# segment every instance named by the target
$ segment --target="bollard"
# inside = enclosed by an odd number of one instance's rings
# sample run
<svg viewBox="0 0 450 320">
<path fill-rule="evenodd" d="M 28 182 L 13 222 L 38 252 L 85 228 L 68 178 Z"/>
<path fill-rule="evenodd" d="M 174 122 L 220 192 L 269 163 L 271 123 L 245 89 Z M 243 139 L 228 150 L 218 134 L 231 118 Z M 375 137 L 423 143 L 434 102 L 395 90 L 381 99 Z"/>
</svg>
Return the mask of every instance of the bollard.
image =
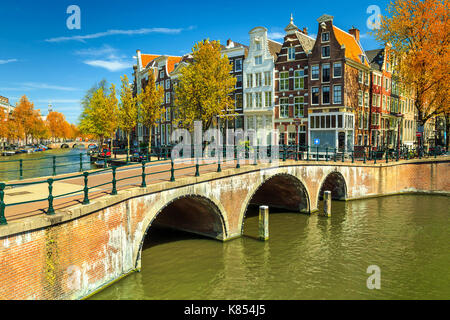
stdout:
<svg viewBox="0 0 450 320">
<path fill-rule="evenodd" d="M 141 188 L 145 188 L 147 186 L 146 183 L 146 175 L 145 171 L 146 167 L 146 164 L 143 160 L 142 165 L 142 179 Z"/>
<path fill-rule="evenodd" d="M 116 180 L 116 168 L 114 165 L 112 168 L 112 173 L 113 177 L 112 182 L 112 190 L 111 195 L 117 195 Z"/>
<path fill-rule="evenodd" d="M 175 173 L 174 167 L 174 163 L 172 159 L 171 164 L 171 176 L 170 180 L 171 182 L 175 182 L 175 178 L 174 171 Z"/>
<path fill-rule="evenodd" d="M 84 172 L 84 199 L 82 203 L 84 205 L 86 205 L 90 203 L 88 195 L 89 190 L 88 185 L 88 178 L 89 174 L 88 172 Z"/>
<path fill-rule="evenodd" d="M 329 217 L 331 217 L 331 208 L 332 200 L 331 191 L 325 191 L 324 196 L 324 216 Z"/>
<path fill-rule="evenodd" d="M 19 160 L 20 164 L 20 179 L 24 178 L 23 177 L 23 160 L 21 159 Z"/>
<path fill-rule="evenodd" d="M 52 193 L 53 189 L 53 184 L 54 180 L 53 179 L 49 179 L 47 180 L 48 184 L 48 188 L 49 192 L 48 202 L 49 206 L 48 205 L 47 215 L 54 215 L 55 213 L 55 211 L 53 207 L 53 200 L 54 198 Z"/>
<path fill-rule="evenodd" d="M 267 206 L 260 206 L 259 211 L 259 239 L 262 241 L 268 241 L 269 239 L 269 207 Z"/>
<path fill-rule="evenodd" d="M 7 221 L 5 217 L 5 208 L 6 206 L 4 202 L 4 190 L 6 186 L 5 183 L 0 183 L 0 225 L 7 225 Z"/>
<path fill-rule="evenodd" d="M 196 164 L 196 170 L 195 177 L 199 177 L 200 175 L 200 173 L 199 166 L 200 168 L 199 164 L 199 160 L 197 157 Z"/>
</svg>

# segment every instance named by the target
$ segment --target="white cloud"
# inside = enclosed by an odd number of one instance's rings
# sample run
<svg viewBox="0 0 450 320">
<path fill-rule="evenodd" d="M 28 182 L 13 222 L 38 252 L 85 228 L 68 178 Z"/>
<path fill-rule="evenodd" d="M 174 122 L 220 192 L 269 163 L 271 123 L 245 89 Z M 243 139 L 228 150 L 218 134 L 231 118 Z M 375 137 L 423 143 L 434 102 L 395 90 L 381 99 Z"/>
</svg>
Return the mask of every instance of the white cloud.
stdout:
<svg viewBox="0 0 450 320">
<path fill-rule="evenodd" d="M 17 85 L 18 86 L 5 88 L 6 87 L 0 88 L 0 90 L 5 91 L 23 91 L 40 90 L 44 89 L 48 90 L 65 91 L 78 91 L 79 89 L 71 87 L 67 87 L 55 85 L 54 85 L 43 83 L 27 82 L 25 83 L 17 83 Z"/>
<path fill-rule="evenodd" d="M 75 55 L 86 56 L 100 56 L 109 55 L 107 56 L 115 55 L 119 51 L 118 50 L 108 45 L 104 45 L 103 47 L 99 48 L 94 48 L 82 49 L 74 52 Z"/>
<path fill-rule="evenodd" d="M 5 60 L 0 60 L 0 65 L 2 64 L 6 64 L 15 62 L 19 61 L 16 59 L 9 59 Z"/>
<path fill-rule="evenodd" d="M 67 37 L 59 37 L 47 39 L 44 41 L 49 42 L 77 41 L 85 42 L 85 40 L 94 39 L 108 36 L 119 35 L 138 35 L 154 33 L 169 34 L 178 34 L 185 30 L 190 30 L 194 27 L 189 27 L 188 29 L 178 28 L 143 28 L 135 30 L 109 30 L 105 32 L 101 32 L 87 35 L 82 35 Z"/>
<path fill-rule="evenodd" d="M 284 39 L 285 36 L 286 35 L 280 32 L 271 32 L 269 33 L 268 34 L 268 38 L 275 40 L 280 39 Z"/>
<path fill-rule="evenodd" d="M 109 61 L 105 60 L 87 60 L 89 61 L 84 61 L 84 63 L 90 65 L 90 66 L 99 67 L 106 69 L 112 72 L 118 71 L 130 68 L 132 68 L 133 64 L 131 63 L 126 62 L 118 60 Z"/>
</svg>

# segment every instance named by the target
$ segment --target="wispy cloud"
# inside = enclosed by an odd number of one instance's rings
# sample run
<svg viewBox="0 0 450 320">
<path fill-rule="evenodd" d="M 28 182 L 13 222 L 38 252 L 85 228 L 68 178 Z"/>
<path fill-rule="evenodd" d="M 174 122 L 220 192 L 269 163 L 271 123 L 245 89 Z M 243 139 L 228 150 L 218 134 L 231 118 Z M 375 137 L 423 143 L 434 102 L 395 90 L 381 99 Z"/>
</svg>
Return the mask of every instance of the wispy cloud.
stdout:
<svg viewBox="0 0 450 320">
<path fill-rule="evenodd" d="M 112 72 L 118 71 L 130 68 L 133 66 L 133 63 L 126 62 L 118 60 L 113 61 L 101 60 L 87 60 L 89 61 L 84 61 L 85 64 L 95 67 L 100 67 L 108 70 Z"/>
<path fill-rule="evenodd" d="M 82 62 L 93 67 L 98 67 L 103 68 L 109 71 L 114 72 L 130 68 L 133 66 L 133 61 L 130 60 L 130 58 L 122 54 L 120 54 L 119 50 L 108 45 L 104 45 L 103 47 L 97 48 L 91 48 L 75 51 L 74 54 L 76 55 L 88 57 L 89 58 Z"/>
<path fill-rule="evenodd" d="M 45 83 L 25 82 L 27 83 L 17 83 L 17 85 L 18 86 L 5 88 L 6 87 L 0 88 L 0 90 L 5 91 L 24 91 L 37 90 L 41 90 L 45 89 L 46 90 L 67 91 L 78 91 L 79 89 L 71 87 L 67 87 L 63 86 L 53 85 Z"/>
<path fill-rule="evenodd" d="M 275 40 L 284 39 L 285 36 L 286 35 L 280 32 L 269 32 L 267 36 L 268 36 L 268 38 Z"/>
<path fill-rule="evenodd" d="M 116 35 L 139 35 L 155 33 L 164 34 L 178 34 L 185 30 L 191 30 L 195 27 L 190 27 L 186 29 L 182 28 L 144 28 L 133 30 L 107 30 L 109 31 L 85 35 L 80 35 L 68 37 L 59 37 L 47 39 L 44 41 L 49 42 L 56 42 L 73 41 L 77 41 L 84 42 L 87 40 Z"/>
<path fill-rule="evenodd" d="M 16 59 L 9 59 L 5 60 L 0 60 L 0 65 L 5 64 L 16 62 L 18 62 L 18 60 Z"/>
</svg>

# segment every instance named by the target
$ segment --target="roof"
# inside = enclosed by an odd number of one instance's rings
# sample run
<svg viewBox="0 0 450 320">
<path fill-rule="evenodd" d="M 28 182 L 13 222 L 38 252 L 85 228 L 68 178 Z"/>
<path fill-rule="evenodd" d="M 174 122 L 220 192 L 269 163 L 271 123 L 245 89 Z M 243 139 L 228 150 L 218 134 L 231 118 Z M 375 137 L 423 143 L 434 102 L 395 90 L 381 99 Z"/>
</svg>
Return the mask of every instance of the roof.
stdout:
<svg viewBox="0 0 450 320">
<path fill-rule="evenodd" d="M 340 44 L 345 46 L 346 50 L 345 51 L 346 58 L 350 59 L 361 64 L 361 56 L 365 56 L 365 53 L 358 42 L 353 35 L 346 32 L 335 26 L 333 26 L 334 33 L 337 40 Z M 369 66 L 369 62 L 365 60 L 363 65 Z"/>
<path fill-rule="evenodd" d="M 278 58 L 278 54 L 279 54 L 282 48 L 282 44 L 278 42 L 274 41 L 270 39 L 268 39 L 268 46 L 270 53 L 274 58 L 275 60 Z"/>
<path fill-rule="evenodd" d="M 315 44 L 315 40 L 312 38 L 301 32 L 297 31 L 295 33 L 304 51 L 304 52 L 308 52 L 312 50 Z"/>
<path fill-rule="evenodd" d="M 152 61 L 156 58 L 160 56 L 161 55 L 147 54 L 141 54 L 141 60 L 143 68 L 144 68 Z"/>
<path fill-rule="evenodd" d="M 150 54 L 141 54 L 142 64 L 144 68 L 148 67 L 150 63 L 159 57 L 166 57 L 167 59 L 167 71 L 169 74 L 175 69 L 175 65 L 181 61 L 183 57 L 173 56 L 154 55 Z"/>
<path fill-rule="evenodd" d="M 370 64 L 371 68 L 378 71 L 382 71 L 383 64 L 384 60 L 384 49 L 378 49 L 374 50 L 366 51 L 366 54 Z"/>
</svg>

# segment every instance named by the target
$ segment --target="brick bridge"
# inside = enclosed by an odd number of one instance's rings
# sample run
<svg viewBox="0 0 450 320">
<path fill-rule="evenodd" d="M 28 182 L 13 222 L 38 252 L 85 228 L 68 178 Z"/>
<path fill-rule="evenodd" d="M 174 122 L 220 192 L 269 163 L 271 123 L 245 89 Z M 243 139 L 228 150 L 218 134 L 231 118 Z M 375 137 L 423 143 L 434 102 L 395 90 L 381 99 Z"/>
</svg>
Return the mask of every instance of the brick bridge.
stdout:
<svg viewBox="0 0 450 320">
<path fill-rule="evenodd" d="M 76 142 L 68 142 L 56 143 L 52 143 L 48 145 L 51 149 L 62 149 L 67 148 L 71 149 L 76 148 L 82 148 L 86 149 L 90 146 L 97 146 L 97 144 L 92 142 L 88 142 L 78 141 L 80 142 L 74 141 Z"/>
<path fill-rule="evenodd" d="M 41 215 L 19 219 L 0 228 L 0 299 L 81 299 L 125 275 L 141 268 L 141 253 L 143 244 L 150 227 L 156 225 L 171 227 L 223 241 L 227 241 L 241 236 L 248 207 L 252 204 L 286 209 L 294 212 L 310 214 L 317 211 L 321 195 L 324 190 L 331 190 L 334 199 L 350 200 L 385 195 L 420 192 L 444 194 L 450 194 L 450 180 L 448 176 L 450 160 L 443 158 L 373 165 L 365 164 L 303 162 L 287 161 L 274 168 L 270 164 L 246 165 L 239 168 L 226 168 L 221 172 L 202 173 L 199 178 L 188 172 L 173 183 L 165 179 L 159 179 L 145 187 L 134 187 L 119 191 L 117 195 L 110 195 L 97 198 L 88 205 L 80 204 L 57 210 L 54 216 Z"/>
</svg>

